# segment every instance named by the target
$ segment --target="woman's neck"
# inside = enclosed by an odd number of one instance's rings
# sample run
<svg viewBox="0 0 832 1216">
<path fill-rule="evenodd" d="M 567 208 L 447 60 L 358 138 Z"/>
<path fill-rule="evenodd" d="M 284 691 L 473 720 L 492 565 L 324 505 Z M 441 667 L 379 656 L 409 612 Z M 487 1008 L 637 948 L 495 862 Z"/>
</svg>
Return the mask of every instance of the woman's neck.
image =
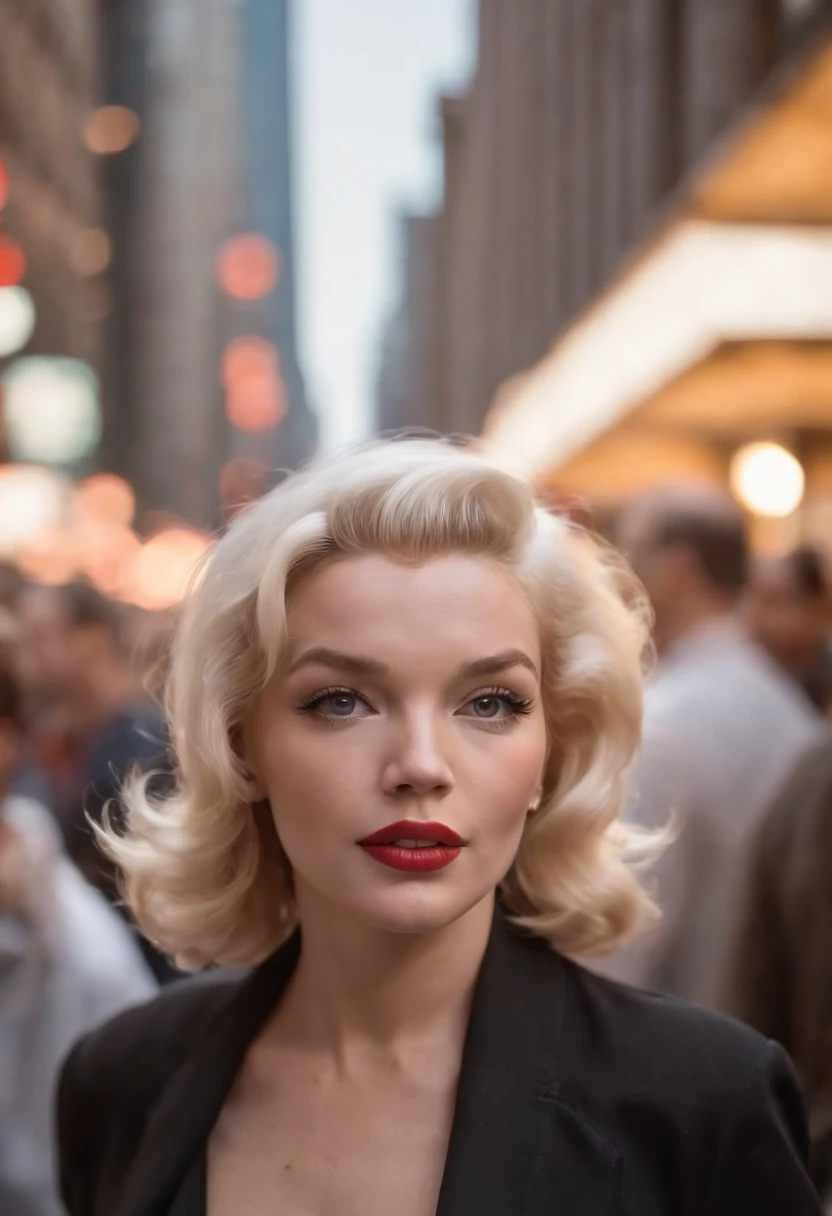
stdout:
<svg viewBox="0 0 832 1216">
<path fill-rule="evenodd" d="M 322 907 L 315 900 L 300 899 L 303 942 L 298 967 L 277 1014 L 276 1025 L 283 1040 L 329 1052 L 342 1061 L 356 1052 L 377 1051 L 394 1054 L 410 1045 L 433 1041 L 461 1050 L 478 973 L 484 956 L 493 917 L 494 901 L 490 896 L 450 925 L 432 933 L 410 934 L 379 930 L 344 916 L 341 911 Z"/>
</svg>

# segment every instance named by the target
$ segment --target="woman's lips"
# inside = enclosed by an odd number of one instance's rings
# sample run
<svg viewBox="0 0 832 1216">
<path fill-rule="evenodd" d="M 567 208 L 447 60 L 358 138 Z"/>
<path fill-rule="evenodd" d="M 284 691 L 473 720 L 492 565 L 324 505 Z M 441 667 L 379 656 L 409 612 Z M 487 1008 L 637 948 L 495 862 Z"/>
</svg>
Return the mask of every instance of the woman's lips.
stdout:
<svg viewBox="0 0 832 1216">
<path fill-rule="evenodd" d="M 444 868 L 459 856 L 465 842 L 447 826 L 436 822 L 398 821 L 372 834 L 358 843 L 376 861 L 396 870 L 413 873 L 430 873 Z"/>
</svg>

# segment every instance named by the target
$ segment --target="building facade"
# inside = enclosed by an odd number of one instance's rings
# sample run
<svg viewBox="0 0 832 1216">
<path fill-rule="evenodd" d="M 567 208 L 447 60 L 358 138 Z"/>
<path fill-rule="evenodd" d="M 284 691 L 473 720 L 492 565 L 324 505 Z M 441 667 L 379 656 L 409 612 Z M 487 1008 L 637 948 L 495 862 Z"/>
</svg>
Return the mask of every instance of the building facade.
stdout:
<svg viewBox="0 0 832 1216">
<path fill-rule="evenodd" d="M 113 343 L 109 374 L 113 406 L 106 441 L 105 462 L 134 484 L 143 513 L 165 513 L 202 527 L 217 523 L 219 470 L 234 456 L 253 456 L 269 469 L 291 466 L 308 455 L 314 443 L 314 426 L 306 402 L 295 347 L 293 253 L 289 141 L 288 0 L 106 0 L 106 101 L 136 110 L 141 133 L 133 146 L 103 165 L 115 241 Z M 250 332 L 278 346 L 288 408 L 278 427 L 252 435 L 237 432 L 227 421 L 221 370 L 224 349 L 233 338 Z M 230 300 L 217 278 L 217 258 L 224 243 L 236 233 L 258 231 L 277 247 L 281 272 L 275 290 L 255 302 Z"/>
<path fill-rule="evenodd" d="M 637 244 L 649 234 L 680 187 L 820 15 L 826 0 L 623 0 L 479 0 L 479 60 L 468 96 L 441 105 L 445 150 L 445 198 L 439 221 L 439 272 L 433 313 L 438 333 L 427 346 L 436 365 L 421 377 L 436 386 L 433 413 L 447 430 L 477 433 L 500 385 L 535 361 L 603 288 Z M 420 422 L 420 403 L 411 402 L 412 422 Z"/>
<path fill-rule="evenodd" d="M 0 212 L 0 230 L 18 242 L 27 256 L 23 284 L 34 298 L 37 325 L 24 353 L 78 357 L 96 365 L 100 354 L 100 320 L 89 281 L 74 266 L 78 237 L 100 221 L 102 204 L 95 163 L 84 142 L 85 125 L 96 98 L 98 79 L 96 0 L 74 0 L 58 4 L 57 0 L 0 0 L 0 159 L 9 178 L 8 200 Z"/>
</svg>

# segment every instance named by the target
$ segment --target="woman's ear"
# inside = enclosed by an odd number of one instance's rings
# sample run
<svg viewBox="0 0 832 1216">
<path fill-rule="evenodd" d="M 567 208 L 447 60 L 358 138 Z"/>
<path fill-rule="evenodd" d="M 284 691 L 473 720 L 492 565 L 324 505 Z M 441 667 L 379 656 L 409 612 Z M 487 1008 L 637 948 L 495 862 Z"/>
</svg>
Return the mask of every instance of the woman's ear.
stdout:
<svg viewBox="0 0 832 1216">
<path fill-rule="evenodd" d="M 265 787 L 249 764 L 244 761 L 240 765 L 246 799 L 251 804 L 266 800 L 267 795 Z"/>
<path fill-rule="evenodd" d="M 243 728 L 239 726 L 231 731 L 229 739 L 232 750 L 238 762 L 238 769 L 243 782 L 244 791 L 246 799 L 250 804 L 262 801 L 267 797 L 265 786 L 259 777 L 247 753 L 248 747 Z"/>
</svg>

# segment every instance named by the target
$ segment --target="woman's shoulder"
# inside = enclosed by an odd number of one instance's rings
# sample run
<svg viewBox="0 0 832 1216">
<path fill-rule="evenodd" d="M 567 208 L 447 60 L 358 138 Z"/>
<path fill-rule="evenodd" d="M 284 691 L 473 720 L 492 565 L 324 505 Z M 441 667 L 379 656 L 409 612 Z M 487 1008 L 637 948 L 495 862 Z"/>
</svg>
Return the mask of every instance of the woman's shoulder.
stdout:
<svg viewBox="0 0 832 1216">
<path fill-rule="evenodd" d="M 637 1093 L 642 1109 L 658 1111 L 687 1128 L 762 1116 L 778 1105 L 802 1154 L 807 1150 L 802 1099 L 794 1070 L 784 1050 L 751 1028 L 731 1018 L 671 996 L 636 988 L 598 975 L 575 963 L 567 964 L 572 995 L 572 1035 L 582 1039 L 584 1050 L 578 1053 L 592 1079 L 593 1091 L 615 1105 Z"/>
<path fill-rule="evenodd" d="M 691 1075 L 703 1082 L 712 1074 L 719 1079 L 757 1069 L 769 1046 L 768 1041 L 754 1030 L 732 1018 L 667 994 L 638 988 L 598 974 L 580 963 L 568 962 L 569 987 L 584 1033 L 594 1039 L 594 1050 L 615 1050 L 624 1066 L 640 1068 L 647 1062 L 661 1063 L 661 1074 L 666 1083 L 678 1073 L 679 1079 L 688 1082 Z"/>
<path fill-rule="evenodd" d="M 241 981 L 238 974 L 219 970 L 175 982 L 147 1001 L 118 1014 L 84 1036 L 71 1051 L 62 1069 L 61 1096 L 75 1107 L 81 1102 L 92 1115 L 96 1108 L 104 1108 L 112 1115 L 114 1104 L 140 1107 L 151 1101 L 207 1024 L 228 1002 L 239 989 Z"/>
</svg>

